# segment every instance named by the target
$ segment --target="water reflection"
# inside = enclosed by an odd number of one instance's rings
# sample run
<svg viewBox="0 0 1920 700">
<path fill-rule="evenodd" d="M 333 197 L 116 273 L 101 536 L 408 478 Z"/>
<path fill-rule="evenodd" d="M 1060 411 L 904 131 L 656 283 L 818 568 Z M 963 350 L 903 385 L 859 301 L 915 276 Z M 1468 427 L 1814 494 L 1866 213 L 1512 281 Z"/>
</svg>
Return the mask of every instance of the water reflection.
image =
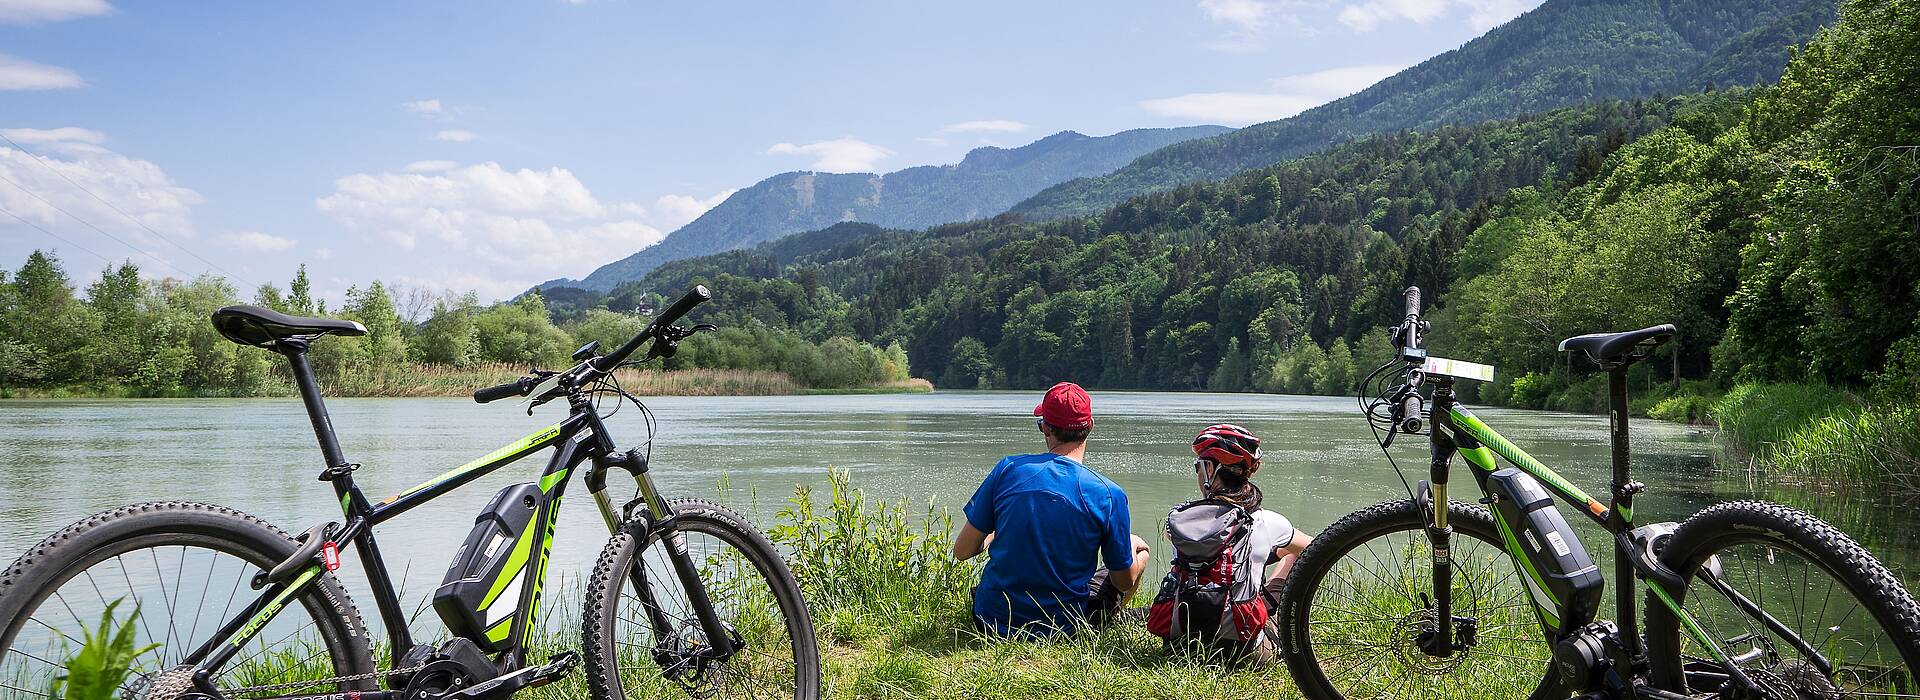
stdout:
<svg viewBox="0 0 1920 700">
<path fill-rule="evenodd" d="M 0 401 L 0 512 L 0 561 L 9 561 L 52 530 L 99 510 L 140 500 L 191 499 L 238 507 L 293 531 L 340 515 L 329 487 L 314 480 L 320 459 L 297 400 L 250 400 Z M 656 478 L 670 495 L 717 496 L 766 525 L 796 485 L 824 485 L 827 468 L 846 468 L 871 495 L 957 508 L 999 456 L 1042 449 L 1030 416 L 1034 392 L 941 392 L 934 395 L 668 398 L 648 401 L 661 420 L 654 456 Z M 1199 428 L 1222 419 L 1241 423 L 1265 438 L 1268 458 L 1257 479 L 1272 506 L 1312 532 L 1360 506 L 1406 495 L 1403 486 L 1373 442 L 1351 398 L 1097 392 L 1089 462 L 1129 492 L 1135 533 L 1154 536 L 1168 507 L 1196 495 L 1187 443 Z M 1714 502 L 1752 497 L 1780 500 L 1837 523 L 1897 569 L 1912 587 L 1918 527 L 1907 508 L 1839 485 L 1789 480 L 1716 462 L 1712 433 L 1694 427 L 1635 421 L 1636 477 L 1651 485 L 1636 509 L 1643 520 L 1676 519 Z M 551 405 L 532 418 L 510 405 L 480 406 L 458 399 L 340 399 L 329 404 L 348 457 L 365 465 L 355 476 L 372 499 L 384 497 L 559 419 L 561 407 Z M 407 514 L 378 531 L 392 570 L 405 581 L 405 607 L 411 610 L 437 585 L 446 562 L 489 497 L 504 485 L 533 480 L 544 461 L 535 457 Z M 1477 415 L 1586 490 L 1603 495 L 1609 474 L 1606 419 L 1595 416 L 1484 408 Z M 607 538 L 598 517 L 577 485 L 563 509 L 550 572 L 571 579 L 588 569 Z M 1393 453 L 1411 480 L 1425 473 L 1425 441 L 1402 440 Z M 646 437 L 638 412 L 629 409 L 609 421 L 617 442 L 634 446 Z M 1580 524 L 1581 534 L 1597 558 L 1606 559 L 1604 532 Z M 348 575 L 349 590 L 364 596 L 364 580 Z"/>
</svg>

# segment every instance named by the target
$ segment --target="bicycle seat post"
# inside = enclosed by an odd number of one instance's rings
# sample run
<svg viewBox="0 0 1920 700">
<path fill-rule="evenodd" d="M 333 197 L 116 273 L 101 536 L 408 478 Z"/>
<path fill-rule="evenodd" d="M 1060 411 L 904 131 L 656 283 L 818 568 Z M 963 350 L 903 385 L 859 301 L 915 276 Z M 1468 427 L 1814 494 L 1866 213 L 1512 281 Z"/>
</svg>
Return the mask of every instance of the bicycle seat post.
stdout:
<svg viewBox="0 0 1920 700">
<path fill-rule="evenodd" d="M 344 456 L 334 431 L 316 379 L 307 356 L 308 342 L 303 338 L 284 338 L 277 341 L 272 349 L 288 358 L 294 380 L 299 390 L 323 455 L 326 468 L 320 476 L 321 480 L 330 481 L 351 472 L 354 467 Z"/>
</svg>

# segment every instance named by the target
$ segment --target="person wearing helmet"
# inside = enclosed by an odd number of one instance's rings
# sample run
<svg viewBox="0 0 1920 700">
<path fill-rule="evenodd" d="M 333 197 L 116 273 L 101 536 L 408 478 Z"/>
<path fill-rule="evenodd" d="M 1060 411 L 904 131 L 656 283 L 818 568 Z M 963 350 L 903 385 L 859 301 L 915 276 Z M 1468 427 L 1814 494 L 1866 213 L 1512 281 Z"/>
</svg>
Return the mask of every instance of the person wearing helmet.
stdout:
<svg viewBox="0 0 1920 700">
<path fill-rule="evenodd" d="M 1312 541 L 1311 537 L 1295 528 L 1288 519 L 1279 513 L 1262 507 L 1263 492 L 1251 480 L 1261 467 L 1260 438 L 1239 425 L 1222 423 L 1207 427 L 1198 434 L 1191 445 L 1197 459 L 1193 465 L 1202 496 L 1240 506 L 1252 515 L 1252 523 L 1249 571 L 1263 574 L 1262 598 L 1269 612 L 1268 634 L 1263 634 L 1254 650 L 1261 660 L 1272 660 L 1277 648 L 1277 635 L 1273 626 L 1278 617 L 1280 595 L 1286 579 L 1299 555 Z"/>
<path fill-rule="evenodd" d="M 985 551 L 991 555 L 972 594 L 975 623 L 984 631 L 1002 635 L 1046 636 L 1072 631 L 1085 621 L 1098 625 L 1112 620 L 1136 589 L 1147 564 L 1149 549 L 1145 541 L 1131 533 L 1127 495 L 1118 485 L 1084 465 L 1085 441 L 1093 426 L 1089 396 L 1080 386 L 1064 381 L 1051 388 L 1034 411 L 1037 427 L 1046 442 L 1046 452 L 1006 457 L 993 467 L 964 509 L 965 519 L 953 545 L 953 555 L 963 562 Z"/>
</svg>

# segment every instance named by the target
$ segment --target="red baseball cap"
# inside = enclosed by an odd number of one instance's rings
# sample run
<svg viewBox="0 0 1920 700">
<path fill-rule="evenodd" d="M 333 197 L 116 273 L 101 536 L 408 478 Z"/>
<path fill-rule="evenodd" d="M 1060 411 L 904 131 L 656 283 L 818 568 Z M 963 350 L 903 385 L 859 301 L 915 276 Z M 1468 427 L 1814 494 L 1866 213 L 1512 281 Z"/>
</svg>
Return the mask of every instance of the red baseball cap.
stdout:
<svg viewBox="0 0 1920 700">
<path fill-rule="evenodd" d="M 1090 396 L 1079 385 L 1069 382 L 1061 382 L 1049 389 L 1040 404 L 1035 407 L 1033 415 L 1041 417 L 1047 424 L 1061 428 L 1074 429 L 1089 428 L 1092 424 Z"/>
</svg>

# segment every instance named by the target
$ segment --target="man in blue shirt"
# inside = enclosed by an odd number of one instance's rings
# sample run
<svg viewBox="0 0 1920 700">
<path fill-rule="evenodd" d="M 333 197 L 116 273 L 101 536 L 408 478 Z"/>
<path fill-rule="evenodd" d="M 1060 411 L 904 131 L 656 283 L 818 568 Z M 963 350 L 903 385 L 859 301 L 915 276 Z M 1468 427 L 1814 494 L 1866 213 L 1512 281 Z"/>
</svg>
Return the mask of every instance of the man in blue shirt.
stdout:
<svg viewBox="0 0 1920 700">
<path fill-rule="evenodd" d="M 1080 386 L 1063 382 L 1051 388 L 1034 412 L 1048 452 L 1005 457 L 992 470 L 964 509 L 965 521 L 953 545 L 954 557 L 964 561 L 986 550 L 991 555 L 973 596 L 974 617 L 982 629 L 1003 635 L 1068 633 L 1084 620 L 1100 624 L 1122 608 L 1137 587 L 1148 561 L 1148 544 L 1131 534 L 1127 497 L 1118 485 L 1083 465 L 1086 438 L 1092 427 L 1090 398 Z"/>
</svg>

